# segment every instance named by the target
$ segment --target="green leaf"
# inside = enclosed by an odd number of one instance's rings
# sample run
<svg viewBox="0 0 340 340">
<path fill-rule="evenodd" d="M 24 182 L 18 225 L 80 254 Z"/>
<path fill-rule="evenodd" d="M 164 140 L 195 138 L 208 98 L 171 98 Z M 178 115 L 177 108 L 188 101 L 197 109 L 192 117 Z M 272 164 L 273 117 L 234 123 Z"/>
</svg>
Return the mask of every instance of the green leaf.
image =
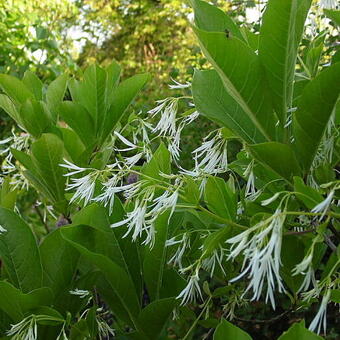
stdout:
<svg viewBox="0 0 340 340">
<path fill-rule="evenodd" d="M 221 178 L 210 176 L 207 181 L 204 193 L 204 197 L 209 209 L 214 213 L 219 216 L 233 221 L 236 217 L 237 209 L 237 199 L 235 194 L 225 181 Z"/>
<path fill-rule="evenodd" d="M 272 140 L 275 135 L 275 120 L 265 84 L 264 73 L 258 57 L 254 51 L 244 42 L 237 38 L 227 38 L 224 33 L 208 32 L 194 28 L 204 54 L 214 67 L 218 73 L 228 93 L 237 102 L 238 106 L 239 115 L 246 115 L 261 133 L 264 139 L 268 141 Z"/>
<path fill-rule="evenodd" d="M 43 285 L 51 288 L 57 302 L 61 295 L 66 289 L 67 293 L 71 288 L 71 284 L 74 279 L 80 254 L 67 242 L 61 237 L 61 228 L 49 233 L 40 246 L 40 250 L 43 273 Z"/>
<path fill-rule="evenodd" d="M 110 227 L 111 222 L 108 215 L 107 211 L 104 207 L 97 204 L 91 204 L 73 216 L 73 223 L 87 225 L 104 232 L 104 233 L 95 233 L 96 238 L 93 241 L 93 247 L 103 254 L 107 256 L 116 263 L 123 268 L 129 273 L 131 279 L 134 283 L 138 295 L 140 295 L 142 289 L 141 274 L 141 267 L 139 261 L 139 256 L 136 244 L 128 238 L 124 238 L 125 231 Z M 119 206 L 120 202 L 118 196 L 114 199 L 116 201 L 113 207 L 113 213 L 117 219 L 122 220 L 124 219 L 124 210 L 120 211 Z"/>
<path fill-rule="evenodd" d="M 18 150 L 12 149 L 11 148 L 11 152 L 16 159 L 27 169 L 24 173 L 25 176 L 31 183 L 36 189 L 44 195 L 53 203 L 55 199 L 47 184 L 44 181 L 37 172 L 36 168 L 32 161 L 31 157 L 24 152 Z"/>
<path fill-rule="evenodd" d="M 323 338 L 305 328 L 305 323 L 303 319 L 300 323 L 295 323 L 290 327 L 288 331 L 284 332 L 278 339 L 279 340 L 322 340 Z"/>
<path fill-rule="evenodd" d="M 10 210 L 14 210 L 16 200 L 17 196 L 17 189 L 11 190 L 13 189 L 10 184 L 11 180 L 10 177 L 6 177 L 3 181 L 0 192 L 0 206 L 4 208 L 6 208 Z"/>
<path fill-rule="evenodd" d="M 244 114 L 240 106 L 234 98 L 228 93 L 216 71 L 212 70 L 199 71 L 195 70 L 192 86 L 193 97 L 197 110 L 206 117 L 233 131 L 233 133 L 241 138 L 248 143 L 254 144 L 267 141 L 266 139 L 248 115 Z"/>
<path fill-rule="evenodd" d="M 64 97 L 67 86 L 68 77 L 67 74 L 62 74 L 57 78 L 53 81 L 51 83 L 48 87 L 46 93 L 46 99 L 47 105 L 52 115 L 54 121 L 56 121 L 58 116 L 58 108 Z"/>
<path fill-rule="evenodd" d="M 0 94 L 0 108 L 2 108 L 12 119 L 16 121 L 16 123 L 20 126 L 22 126 L 20 115 L 12 100 L 6 95 L 2 94 Z"/>
<path fill-rule="evenodd" d="M 340 303 L 340 289 L 331 289 L 331 291 L 330 300 L 335 303 Z"/>
<path fill-rule="evenodd" d="M 73 226 L 69 227 L 64 227 L 61 232 L 62 236 L 73 246 L 93 265 L 100 269 L 110 285 L 111 288 L 118 298 L 120 303 L 135 325 L 138 314 L 140 311 L 140 305 L 138 296 L 137 296 L 134 284 L 127 272 L 120 266 L 101 253 L 102 249 L 96 249 L 95 242 L 92 241 L 97 238 L 97 234 L 102 232 L 96 229 L 86 226 L 81 225 L 76 227 Z"/>
<path fill-rule="evenodd" d="M 313 78 L 317 75 L 318 69 L 319 64 L 324 46 L 324 45 L 322 42 L 321 44 L 315 47 L 311 48 L 308 52 L 306 59 L 306 65 L 310 74 L 311 77 Z"/>
<path fill-rule="evenodd" d="M 301 172 L 299 165 L 297 161 L 294 153 L 292 149 L 289 145 L 275 142 L 270 142 L 254 145 L 250 145 L 249 149 L 253 156 L 263 165 L 271 169 L 276 173 L 291 183 L 293 176 L 299 176 Z"/>
<path fill-rule="evenodd" d="M 167 298 L 165 299 L 157 300 L 151 303 L 144 308 L 141 312 L 138 318 L 139 323 L 144 332 L 151 340 L 158 339 L 161 332 L 165 326 L 176 304 L 176 300 L 173 298 Z"/>
<path fill-rule="evenodd" d="M 101 128 L 98 132 L 100 137 L 100 142 L 103 143 L 107 137 L 113 130 L 118 122 L 122 119 L 127 109 L 136 96 L 145 85 L 149 79 L 149 74 L 140 74 L 127 79 L 120 83 L 118 87 L 115 88 L 112 94 L 112 99 L 110 99 L 111 105 L 107 112 L 102 121 Z"/>
<path fill-rule="evenodd" d="M 340 26 L 340 10 L 335 10 L 325 9 L 323 10 L 327 17 L 331 19 L 337 26 Z"/>
<path fill-rule="evenodd" d="M 41 288 L 34 290 L 29 293 L 25 294 L 18 289 L 14 287 L 8 282 L 0 281 L 0 309 L 10 316 L 14 322 L 19 322 L 24 317 L 26 312 L 35 308 L 42 305 L 49 305 L 52 301 L 53 294 L 49 288 Z"/>
<path fill-rule="evenodd" d="M 212 5 L 205 1 L 195 0 L 190 1 L 195 13 L 195 25 L 199 28 L 206 31 L 219 32 L 223 32 L 231 35 L 243 40 L 243 37 L 239 29 L 233 20 L 220 9 L 216 6 Z"/>
<path fill-rule="evenodd" d="M 276 112 L 282 126 L 286 123 L 286 114 L 292 103 L 293 83 L 298 46 L 302 35 L 302 30 L 312 0 L 272 0 L 267 3 L 267 7 L 263 16 L 260 34 L 259 56 L 265 69 L 271 92 L 272 101 Z"/>
<path fill-rule="evenodd" d="M 160 180 L 166 180 L 165 178 L 160 175 L 160 173 L 169 174 L 171 173 L 171 164 L 170 153 L 163 143 L 162 142 L 154 154 L 152 158 L 148 163 L 144 165 L 141 171 L 144 175 Z"/>
<path fill-rule="evenodd" d="M 294 177 L 294 189 L 297 193 L 297 197 L 304 203 L 307 208 L 311 210 L 312 209 L 318 204 L 324 200 L 323 196 L 316 190 L 309 186 L 305 185 L 301 177 Z"/>
<path fill-rule="evenodd" d="M 43 84 L 39 78 L 33 73 L 29 71 L 26 71 L 22 80 L 22 81 L 27 87 L 29 89 L 33 92 L 34 95 L 36 100 L 38 101 L 42 100 L 43 92 Z"/>
<path fill-rule="evenodd" d="M 67 152 L 71 158 L 74 163 L 79 165 L 79 161 L 81 157 L 85 150 L 85 147 L 78 135 L 72 130 L 68 128 L 59 128 L 62 133 L 64 146 Z"/>
<path fill-rule="evenodd" d="M 94 122 L 91 116 L 88 112 L 82 105 L 75 102 L 65 101 L 59 107 L 59 113 L 61 117 L 77 134 L 83 143 L 87 147 L 92 147 L 95 143 L 95 129 Z"/>
<path fill-rule="evenodd" d="M 329 67 L 317 75 L 317 77 L 307 84 L 302 93 L 297 110 L 294 115 L 293 120 L 294 148 L 298 159 L 303 170 L 308 171 L 313 161 L 325 130 L 332 113 L 340 92 L 340 62 Z"/>
<path fill-rule="evenodd" d="M 213 339 L 216 340 L 225 340 L 229 339 L 242 340 L 250 340 L 252 339 L 250 335 L 245 332 L 241 329 L 236 326 L 225 320 L 222 320 L 217 327 L 214 333 Z"/>
<path fill-rule="evenodd" d="M 97 131 L 98 125 L 100 118 L 104 113 L 107 109 L 107 103 L 105 95 L 106 87 L 106 81 L 107 75 L 104 69 L 96 65 L 91 65 L 85 70 L 84 75 L 84 79 L 82 83 L 80 88 L 82 97 L 81 102 L 82 104 L 92 116 L 94 125 L 94 131 Z"/>
<path fill-rule="evenodd" d="M 29 226 L 19 217 L 12 211 L 4 208 L 0 208 L 0 225 L 7 231 L 0 233 L 0 255 L 6 269 L 6 271 L 12 283 L 24 292 L 27 292 L 42 286 L 42 270 L 39 251 L 35 238 Z"/>
<path fill-rule="evenodd" d="M 36 168 L 36 172 L 47 187 L 56 204 L 61 204 L 65 201 L 64 194 L 65 184 L 66 180 L 62 173 L 64 173 L 63 169 L 59 164 L 63 163 L 63 143 L 59 138 L 52 134 L 43 134 L 41 138 L 32 144 L 31 150 L 32 154 L 32 162 Z"/>
<path fill-rule="evenodd" d="M 286 285 L 295 293 L 298 291 L 303 281 L 303 276 L 299 274 L 299 275 L 292 276 L 292 271 L 296 265 L 302 261 L 304 257 L 305 251 L 304 243 L 302 242 L 301 238 L 295 235 L 286 235 L 283 237 L 281 254 L 282 264 L 281 271 L 280 271 Z"/>
<path fill-rule="evenodd" d="M 28 99 L 25 103 L 23 103 L 20 109 L 20 120 L 22 124 L 26 131 L 30 133 L 33 137 L 38 138 L 48 129 L 52 122 L 46 107 L 44 103 L 39 101 L 33 100 Z"/>
<path fill-rule="evenodd" d="M 190 177 L 188 176 L 186 179 L 186 184 L 184 187 L 184 193 L 185 201 L 191 203 L 196 206 L 199 202 L 201 194 L 200 191 L 198 184 Z"/>
<path fill-rule="evenodd" d="M 170 212 L 165 212 L 156 219 L 154 226 L 156 234 L 155 237 L 155 243 L 152 249 L 145 249 L 144 258 L 143 268 L 144 278 L 147 288 L 151 300 L 156 300 L 159 298 L 162 285 L 163 281 L 163 272 L 166 265 L 166 252 L 167 248 L 165 245 L 166 241 L 168 238 L 168 232 L 169 216 Z"/>
<path fill-rule="evenodd" d="M 106 95 L 107 107 L 108 109 L 111 105 L 114 99 L 114 91 L 117 86 L 118 86 L 120 78 L 121 72 L 121 67 L 115 61 L 111 61 L 113 62 L 106 68 L 107 77 L 106 84 Z M 101 124 L 98 129 L 100 132 L 103 127 L 104 121 L 104 116 L 103 116 L 100 121 Z"/>
<path fill-rule="evenodd" d="M 34 99 L 34 95 L 33 94 L 26 86 L 22 81 L 15 77 L 9 75 L 1 74 L 0 75 L 0 86 L 7 95 L 13 100 L 16 105 L 23 104 L 28 99 Z"/>
</svg>

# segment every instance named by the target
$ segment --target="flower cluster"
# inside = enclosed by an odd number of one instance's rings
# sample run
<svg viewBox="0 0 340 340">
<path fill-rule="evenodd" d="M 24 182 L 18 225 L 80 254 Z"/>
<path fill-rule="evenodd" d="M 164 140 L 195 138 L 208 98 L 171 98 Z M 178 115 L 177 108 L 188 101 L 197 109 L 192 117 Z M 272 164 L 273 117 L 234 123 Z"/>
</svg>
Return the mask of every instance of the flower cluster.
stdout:
<svg viewBox="0 0 340 340">
<path fill-rule="evenodd" d="M 231 245 L 230 253 L 227 259 L 234 259 L 242 254 L 244 258 L 241 273 L 230 282 L 234 282 L 247 275 L 250 280 L 249 284 L 244 294 L 245 294 L 252 288 L 253 294 L 252 300 L 259 300 L 265 282 L 267 286 L 266 299 L 266 303 L 269 299 L 274 310 L 275 304 L 274 293 L 277 288 L 279 292 L 284 292 L 284 288 L 280 274 L 281 258 L 282 233 L 285 220 L 285 214 L 278 208 L 274 215 L 239 234 L 225 241 Z"/>
</svg>

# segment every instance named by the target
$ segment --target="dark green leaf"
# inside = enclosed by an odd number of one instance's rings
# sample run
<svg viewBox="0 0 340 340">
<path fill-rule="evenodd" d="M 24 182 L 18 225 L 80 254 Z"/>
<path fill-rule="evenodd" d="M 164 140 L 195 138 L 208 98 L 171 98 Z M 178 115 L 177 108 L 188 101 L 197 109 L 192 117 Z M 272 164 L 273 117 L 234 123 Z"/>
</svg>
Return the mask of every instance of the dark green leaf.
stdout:
<svg viewBox="0 0 340 340">
<path fill-rule="evenodd" d="M 312 209 L 323 200 L 323 196 L 315 189 L 309 186 L 305 185 L 301 177 L 294 177 L 294 189 L 297 193 L 297 197 L 305 204 L 308 209 Z"/>
<path fill-rule="evenodd" d="M 232 96 L 238 105 L 239 115 L 247 115 L 248 117 L 267 141 L 272 140 L 276 133 L 275 125 L 276 121 L 272 111 L 271 104 L 265 84 L 264 73 L 259 58 L 253 50 L 245 43 L 237 38 L 226 38 L 225 33 L 209 32 L 194 28 L 204 54 L 212 64 L 218 73 L 229 95 Z"/>
<path fill-rule="evenodd" d="M 30 310 L 42 305 L 48 305 L 52 303 L 53 294 L 49 288 L 41 288 L 34 290 L 29 293 L 25 294 L 7 282 L 0 281 L 0 309 L 9 315 L 14 322 L 19 322 L 23 318 L 25 313 Z"/>
<path fill-rule="evenodd" d="M 40 246 L 40 250 L 43 273 L 43 285 L 51 288 L 57 301 L 65 290 L 68 292 L 71 288 L 71 284 L 74 279 L 78 261 L 79 259 L 79 253 L 67 242 L 61 237 L 61 229 L 57 229 L 45 238 Z"/>
<path fill-rule="evenodd" d="M 205 1 L 195 0 L 190 1 L 195 13 L 195 25 L 199 28 L 206 31 L 220 32 L 224 32 L 227 36 L 229 34 L 238 38 L 242 40 L 244 39 L 239 29 L 233 20 L 220 9 L 216 6 L 212 5 Z"/>
<path fill-rule="evenodd" d="M 155 237 L 155 243 L 152 249 L 145 249 L 144 258 L 143 269 L 144 275 L 144 279 L 146 283 L 148 293 L 152 301 L 153 300 L 157 300 L 160 295 L 160 290 L 162 286 L 163 280 L 163 272 L 166 265 L 166 249 L 165 243 L 168 237 L 169 212 L 165 212 L 157 218 L 154 225 L 156 234 Z"/>
<path fill-rule="evenodd" d="M 67 86 L 67 82 L 68 78 L 67 74 L 62 74 L 52 82 L 51 83 L 48 88 L 46 92 L 46 99 L 47 105 L 51 113 L 54 120 L 55 121 L 57 120 L 58 112 L 58 108 L 64 97 Z"/>
<path fill-rule="evenodd" d="M 34 99 L 34 95 L 33 94 L 26 86 L 22 81 L 15 77 L 9 75 L 1 74 L 0 75 L 0 86 L 7 95 L 13 100 L 16 105 L 23 104 L 28 99 Z"/>
<path fill-rule="evenodd" d="M 102 144 L 107 137 L 112 131 L 116 125 L 122 118 L 127 109 L 138 93 L 142 89 L 149 79 L 149 74 L 139 74 L 141 75 L 136 75 L 120 83 L 118 87 L 114 89 L 110 102 L 112 103 L 106 114 L 103 118 L 102 129 L 99 131 L 100 135 L 100 140 Z"/>
<path fill-rule="evenodd" d="M 51 195 L 54 199 L 54 203 L 59 204 L 65 200 L 64 195 L 65 184 L 66 180 L 63 175 L 64 171 L 60 164 L 63 163 L 63 157 L 64 151 L 62 142 L 59 138 L 52 134 L 43 134 L 41 138 L 32 144 L 31 151 L 32 149 L 32 162 L 36 168 L 36 172 L 41 178 L 48 188 Z"/>
<path fill-rule="evenodd" d="M 42 270 L 39 251 L 35 238 L 29 226 L 19 217 L 12 211 L 4 208 L 0 208 L 0 225 L 7 231 L 0 233 L 0 255 L 6 269 L 6 271 L 12 283 L 24 292 L 28 292 L 36 288 L 42 287 Z"/>
<path fill-rule="evenodd" d="M 209 209 L 214 213 L 219 216 L 230 220 L 234 220 L 236 216 L 237 208 L 237 199 L 235 194 L 225 181 L 221 178 L 211 176 L 209 177 L 205 187 L 204 196 Z"/>
<path fill-rule="evenodd" d="M 312 0 L 273 0 L 268 2 L 266 10 L 263 16 L 260 37 L 259 55 L 265 69 L 270 87 L 273 104 L 276 112 L 281 122 L 282 126 L 286 123 L 286 114 L 292 103 L 293 83 L 297 53 L 298 46 L 302 35 L 302 30 Z"/>
<path fill-rule="evenodd" d="M 47 128 L 50 126 L 52 122 L 46 107 L 44 103 L 34 100 L 28 100 L 24 103 L 23 103 L 20 109 L 20 120 L 22 124 L 26 131 L 30 133 L 33 137 L 38 138 L 40 137 L 42 133 L 46 132 Z"/>
<path fill-rule="evenodd" d="M 322 340 L 323 338 L 305 328 L 305 324 L 303 319 L 300 323 L 295 323 L 290 327 L 288 331 L 284 332 L 278 339 L 279 340 Z"/>
<path fill-rule="evenodd" d="M 299 161 L 304 170 L 308 171 L 312 163 L 327 125 L 332 113 L 340 92 L 340 62 L 329 67 L 323 71 L 304 88 L 293 121 L 293 130 L 295 141 L 294 147 Z"/>
<path fill-rule="evenodd" d="M 77 134 L 85 146 L 89 147 L 94 145 L 95 141 L 95 129 L 94 122 L 91 116 L 88 112 L 82 105 L 75 102 L 65 101 L 59 107 L 59 113 L 61 117 Z"/>
<path fill-rule="evenodd" d="M 250 145 L 249 148 L 254 157 L 261 163 L 266 167 L 268 167 L 282 177 L 289 181 L 292 181 L 293 176 L 299 176 L 301 172 L 299 165 L 297 161 L 294 153 L 292 149 L 289 145 L 275 142 L 270 142 L 254 145 Z"/>
<path fill-rule="evenodd" d="M 225 340 L 229 339 L 238 340 L 250 340 L 252 339 L 250 335 L 245 332 L 241 329 L 236 326 L 225 320 L 222 320 L 217 327 L 214 333 L 213 339 L 216 340 Z"/>
<path fill-rule="evenodd" d="M 196 70 L 193 77 L 192 89 L 195 105 L 198 111 L 203 115 L 229 129 L 247 143 L 254 144 L 267 141 L 266 139 L 248 115 L 244 114 L 240 106 L 234 98 L 228 93 L 216 71 L 210 70 L 200 71 Z"/>
<path fill-rule="evenodd" d="M 174 308 L 176 304 L 176 300 L 173 298 L 167 298 L 165 299 L 157 300 L 151 303 L 146 307 L 142 310 L 138 318 L 139 323 L 145 334 L 152 340 L 159 339 L 159 335 L 166 324 L 168 319 Z"/>
<path fill-rule="evenodd" d="M 93 265 L 99 268 L 105 276 L 113 291 L 117 296 L 121 304 L 129 316 L 131 320 L 135 323 L 140 310 L 140 303 L 133 282 L 127 272 L 120 266 L 101 253 L 101 249 L 97 249 L 93 241 L 98 233 L 102 233 L 101 231 L 87 226 L 64 227 L 61 232 L 63 237 L 73 246 Z"/>
</svg>

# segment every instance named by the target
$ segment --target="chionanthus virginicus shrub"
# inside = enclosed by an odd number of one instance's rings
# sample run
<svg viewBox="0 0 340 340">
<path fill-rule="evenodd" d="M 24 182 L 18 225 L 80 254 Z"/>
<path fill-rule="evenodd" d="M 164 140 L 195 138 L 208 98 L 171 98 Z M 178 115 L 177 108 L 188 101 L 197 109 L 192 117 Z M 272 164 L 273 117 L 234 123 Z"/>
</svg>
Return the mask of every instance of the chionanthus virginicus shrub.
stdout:
<svg viewBox="0 0 340 340">
<path fill-rule="evenodd" d="M 120 82 L 120 68 L 115 62 L 105 69 L 95 66 L 88 67 L 81 81 L 61 76 L 46 88 L 33 73 L 26 73 L 22 80 L 6 75 L 0 75 L 0 105 L 15 121 L 22 131 L 1 142 L 3 179 L 0 200 L 0 249 L 1 265 L 0 300 L 0 334 L 17 339 L 165 339 L 170 335 L 166 325 L 171 325 L 172 336 L 184 339 L 207 338 L 213 334 L 214 339 L 251 339 L 250 335 L 234 325 L 242 311 L 258 300 L 268 304 L 275 318 L 280 321 L 280 315 L 318 308 L 313 318 L 293 324 L 279 339 L 322 339 L 315 333 L 326 334 L 328 305 L 340 303 L 339 248 L 339 206 L 340 114 L 338 102 L 340 89 L 340 71 L 339 54 L 329 53 L 327 64 L 320 65 L 326 32 L 299 48 L 311 0 L 268 0 L 259 34 L 238 26 L 222 11 L 204 1 L 191 0 L 195 15 L 193 28 L 204 54 L 213 68 L 195 72 L 192 84 L 175 83 L 170 87 L 185 94 L 160 100 L 145 118 L 141 113 L 128 114 L 128 106 L 147 81 L 148 75 L 138 75 Z M 59 214 L 58 227 L 37 242 L 34 233 L 15 208 L 16 194 L 31 186 L 38 192 L 40 202 L 50 219 Z M 209 132 L 193 153 L 194 168 L 185 170 L 181 165 L 181 136 L 187 125 L 198 119 L 201 114 L 220 125 L 217 130 Z M 339 26 L 339 11 L 330 9 L 324 13 Z M 227 146 L 236 141 L 240 146 L 237 155 L 230 155 Z M 205 334 L 200 327 L 208 328 Z"/>
</svg>

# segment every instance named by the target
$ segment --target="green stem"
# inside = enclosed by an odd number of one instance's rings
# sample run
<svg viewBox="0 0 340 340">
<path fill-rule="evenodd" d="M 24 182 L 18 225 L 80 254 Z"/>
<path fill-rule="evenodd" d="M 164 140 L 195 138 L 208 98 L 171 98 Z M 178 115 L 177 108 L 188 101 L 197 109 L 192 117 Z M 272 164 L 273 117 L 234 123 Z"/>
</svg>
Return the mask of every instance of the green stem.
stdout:
<svg viewBox="0 0 340 340">
<path fill-rule="evenodd" d="M 183 338 L 182 340 L 186 340 L 190 335 L 193 330 L 198 322 L 202 316 L 211 300 L 211 298 L 210 296 L 204 305 L 204 308 L 203 306 L 202 310 L 198 316 L 195 320 L 190 328 L 186 334 Z"/>
</svg>

